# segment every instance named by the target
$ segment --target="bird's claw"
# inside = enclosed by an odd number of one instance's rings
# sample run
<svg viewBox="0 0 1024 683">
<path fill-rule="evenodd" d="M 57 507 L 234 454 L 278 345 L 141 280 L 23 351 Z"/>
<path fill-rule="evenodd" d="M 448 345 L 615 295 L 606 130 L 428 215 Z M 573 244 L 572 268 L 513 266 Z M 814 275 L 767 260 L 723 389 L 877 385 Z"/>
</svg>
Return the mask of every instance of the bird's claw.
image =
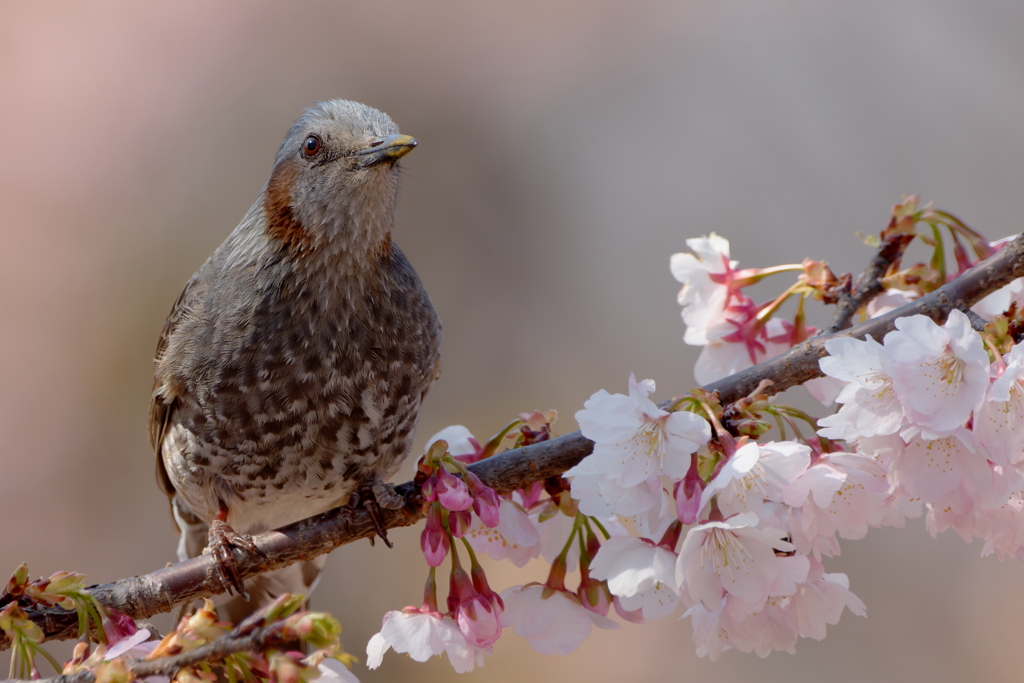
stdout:
<svg viewBox="0 0 1024 683">
<path fill-rule="evenodd" d="M 352 509 L 365 508 L 375 528 L 376 536 L 380 537 L 387 547 L 394 548 L 393 544 L 389 539 L 381 515 L 381 508 L 396 509 L 403 507 L 405 503 L 404 498 L 396 492 L 394 486 L 376 479 L 362 483 L 353 493 L 350 499 L 349 505 Z M 370 536 L 371 546 L 374 542 L 374 537 Z"/>
<path fill-rule="evenodd" d="M 248 601 L 249 597 L 240 574 L 232 548 L 236 547 L 261 556 L 266 556 L 254 543 L 251 537 L 239 534 L 225 521 L 215 519 L 210 523 L 207 550 L 213 555 L 219 579 L 229 594 L 234 591 Z"/>
</svg>

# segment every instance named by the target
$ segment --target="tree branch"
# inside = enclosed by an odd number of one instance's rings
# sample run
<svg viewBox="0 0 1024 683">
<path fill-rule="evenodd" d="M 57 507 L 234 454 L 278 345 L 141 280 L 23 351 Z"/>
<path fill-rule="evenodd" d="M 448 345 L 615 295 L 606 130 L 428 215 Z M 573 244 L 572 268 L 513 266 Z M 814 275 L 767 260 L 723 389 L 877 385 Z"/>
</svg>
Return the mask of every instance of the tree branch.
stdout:
<svg viewBox="0 0 1024 683">
<path fill-rule="evenodd" d="M 818 360 L 825 355 L 824 342 L 840 336 L 880 338 L 893 329 L 895 319 L 920 313 L 942 323 L 953 308 L 965 308 L 1024 274 L 1024 234 L 991 257 L 943 287 L 903 307 L 840 332 L 819 335 L 796 346 L 787 353 L 703 387 L 710 391 L 718 391 L 723 405 L 750 394 L 765 379 L 772 381 L 767 393 L 778 393 L 820 375 Z M 265 558 L 241 551 L 235 552 L 241 577 L 247 578 L 303 560 L 308 560 L 356 540 L 374 536 L 375 525 L 367 511 L 339 508 L 253 538 Z M 147 574 L 89 588 L 90 592 L 103 604 L 139 620 L 172 610 L 175 606 L 224 591 L 216 572 L 212 556 L 205 555 Z M 566 471 L 590 453 L 594 444 L 576 431 L 558 438 L 502 453 L 468 467 L 487 485 L 504 494 Z M 56 608 L 30 612 L 30 618 L 42 628 L 46 640 L 77 638 L 77 614 Z M 424 516 L 421 498 L 410 481 L 396 488 L 405 497 L 406 506 L 399 510 L 381 510 L 385 529 L 412 525 Z M 10 640 L 0 635 L 0 650 L 10 648 Z"/>
<path fill-rule="evenodd" d="M 849 327 L 852 319 L 858 310 L 884 291 L 882 279 L 892 264 L 899 262 L 909 244 L 915 238 L 913 233 L 899 233 L 883 241 L 863 273 L 859 276 L 849 292 L 840 291 L 832 320 L 824 332 L 828 334 L 833 334 Z"/>
<path fill-rule="evenodd" d="M 281 625 L 255 629 L 245 634 L 230 633 L 192 651 L 149 661 L 142 659 L 130 660 L 126 667 L 138 678 L 154 675 L 173 677 L 177 671 L 183 667 L 204 662 L 217 663 L 223 661 L 227 656 L 242 652 L 259 652 L 270 646 L 279 645 L 288 641 L 281 636 Z M 87 670 L 73 674 L 57 676 L 51 679 L 43 679 L 38 683 L 92 683 L 96 680 L 93 672 Z"/>
</svg>

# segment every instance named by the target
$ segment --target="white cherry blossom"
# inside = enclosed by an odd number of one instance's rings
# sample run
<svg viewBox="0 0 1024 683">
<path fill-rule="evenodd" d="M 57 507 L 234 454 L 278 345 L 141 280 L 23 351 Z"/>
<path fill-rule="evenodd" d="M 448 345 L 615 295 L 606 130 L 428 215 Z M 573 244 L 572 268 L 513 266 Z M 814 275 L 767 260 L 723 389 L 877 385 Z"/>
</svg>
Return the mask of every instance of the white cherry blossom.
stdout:
<svg viewBox="0 0 1024 683">
<path fill-rule="evenodd" d="M 993 475 L 985 454 L 977 451 L 973 443 L 973 435 L 964 428 L 937 439 L 928 439 L 923 432 L 905 436 L 908 440 L 904 448 L 893 461 L 890 467 L 890 475 L 894 482 L 902 486 L 911 496 L 920 497 L 927 503 L 948 506 L 956 513 L 968 512 L 975 504 L 988 498 L 992 492 Z"/>
<path fill-rule="evenodd" d="M 884 348 L 869 336 L 863 341 L 851 338 L 831 339 L 824 344 L 829 354 L 818 362 L 825 375 L 847 383 L 836 397 L 836 402 L 843 404 L 838 413 L 819 420 L 819 434 L 828 438 L 837 438 L 852 442 L 860 438 L 897 433 L 903 422 L 903 408 L 896 394 L 892 380 L 882 369 L 882 357 L 885 353 Z"/>
<path fill-rule="evenodd" d="M 891 504 L 885 470 L 871 457 L 857 453 L 832 453 L 822 455 L 802 476 L 784 490 L 784 503 L 800 510 L 799 523 L 794 528 L 793 542 L 801 552 L 811 552 L 806 543 L 814 545 L 816 537 L 828 537 L 837 533 L 845 539 L 863 539 L 869 527 L 882 525 Z"/>
<path fill-rule="evenodd" d="M 794 442 L 772 442 L 764 445 L 752 441 L 743 445 L 733 454 L 703 491 L 699 508 L 704 508 L 714 495 L 718 495 L 718 506 L 724 516 L 747 512 L 760 513 L 763 501 L 767 499 L 782 502 L 782 489 L 797 479 L 807 468 L 810 463 L 810 447 Z"/>
<path fill-rule="evenodd" d="M 801 585 L 794 596 L 788 599 L 786 610 L 796 618 L 798 634 L 802 637 L 808 637 L 818 640 L 824 639 L 826 632 L 826 625 L 836 625 L 839 621 L 844 608 L 859 616 L 866 616 L 864 603 L 849 590 L 849 581 L 847 575 L 840 573 L 824 573 L 822 564 L 812 558 L 808 580 Z"/>
<path fill-rule="evenodd" d="M 722 521 L 707 522 L 690 528 L 682 544 L 676 567 L 676 583 L 681 595 L 691 603 L 701 601 L 708 610 L 716 608 L 724 591 L 734 595 L 748 604 L 756 606 L 763 604 L 780 570 L 775 550 L 790 551 L 796 548 L 784 540 L 785 532 L 773 528 L 757 529 L 758 517 L 753 513 L 743 513 Z"/>
<path fill-rule="evenodd" d="M 733 293 L 728 284 L 728 276 L 738 264 L 730 259 L 730 242 L 714 233 L 706 237 L 687 239 L 686 244 L 696 255 L 685 253 L 677 253 L 671 256 L 670 268 L 674 277 L 683 284 L 677 298 L 682 307 L 682 318 L 687 327 L 684 337 L 684 342 L 691 345 L 704 345 L 708 343 L 707 330 L 723 318 Z"/>
<path fill-rule="evenodd" d="M 987 451 L 991 460 L 997 464 L 1012 465 L 1024 461 L 1024 344 L 1014 346 L 1006 357 L 1007 365 L 1001 376 L 993 381 L 986 397 L 975 417 L 973 431 Z"/>
<path fill-rule="evenodd" d="M 904 408 L 904 414 L 915 424 L 928 430 L 933 434 L 951 431 L 965 424 L 973 409 L 979 405 L 988 387 L 988 357 L 980 336 L 972 327 L 966 315 L 954 309 L 944 326 L 940 327 L 928 317 L 920 315 L 897 319 L 895 323 L 897 330 L 886 335 L 884 342 L 886 354 L 881 357 L 883 370 L 892 378 L 894 389 Z"/>
<path fill-rule="evenodd" d="M 778 355 L 790 349 L 793 344 L 783 341 L 788 335 L 787 322 L 777 318 L 770 318 L 757 333 L 750 335 L 740 330 L 748 317 L 757 312 L 752 304 L 747 310 L 730 312 L 731 317 L 723 320 L 707 331 L 708 342 L 702 350 L 694 366 L 694 377 L 699 384 L 704 385 L 736 373 L 764 360 Z"/>
<path fill-rule="evenodd" d="M 484 553 L 496 560 L 507 559 L 517 567 L 522 567 L 540 554 L 540 534 L 536 523 L 516 502 L 503 498 L 499 501 L 499 525 L 495 528 L 487 527 L 477 516 L 473 516 L 473 521 L 466 536 L 476 552 Z"/>
<path fill-rule="evenodd" d="M 367 665 L 371 670 L 379 667 L 386 652 L 392 648 L 397 652 L 406 653 L 415 661 L 424 662 L 434 656 L 447 653 L 455 672 L 462 673 L 472 672 L 474 665 L 483 666 L 483 650 L 469 643 L 453 619 L 435 612 L 410 608 L 399 611 L 391 611 L 385 614 L 381 631 L 371 638 L 367 646 Z"/>
<path fill-rule="evenodd" d="M 593 454 L 565 473 L 572 478 L 571 487 L 571 496 L 579 502 L 579 508 L 585 515 L 604 517 L 616 514 L 626 517 L 631 517 L 651 510 L 658 506 L 662 492 L 662 484 L 657 477 L 635 486 L 623 487 L 617 484 L 614 478 L 607 476 L 605 463 L 600 459 L 595 459 Z"/>
<path fill-rule="evenodd" d="M 690 454 L 710 439 L 710 428 L 707 421 L 692 413 L 679 411 L 670 413 L 661 409 L 648 397 L 656 388 L 653 380 L 637 381 L 631 373 L 629 396 L 618 394 L 612 395 L 602 390 L 594 394 L 585 404 L 585 409 L 575 414 L 583 435 L 595 442 L 594 452 L 588 458 L 601 465 L 603 472 L 619 486 L 625 488 L 636 486 L 652 478 L 664 476 L 673 479 L 683 479 L 690 465 Z M 573 477 L 574 471 L 570 470 L 566 474 Z"/>
<path fill-rule="evenodd" d="M 630 536 L 608 538 L 601 546 L 590 567 L 591 574 L 595 579 L 607 580 L 610 593 L 619 597 L 624 609 L 631 611 L 642 609 L 644 620 L 652 620 L 666 616 L 676 609 L 678 602 L 678 595 L 675 588 L 675 565 L 678 557 L 674 552 L 645 540 Z"/>
</svg>

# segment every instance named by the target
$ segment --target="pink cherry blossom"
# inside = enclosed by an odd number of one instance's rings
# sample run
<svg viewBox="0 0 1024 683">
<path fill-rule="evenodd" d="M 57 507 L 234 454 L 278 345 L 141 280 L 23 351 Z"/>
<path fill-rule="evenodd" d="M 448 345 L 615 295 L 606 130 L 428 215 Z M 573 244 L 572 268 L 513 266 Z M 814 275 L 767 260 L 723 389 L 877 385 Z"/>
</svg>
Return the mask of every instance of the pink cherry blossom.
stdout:
<svg viewBox="0 0 1024 683">
<path fill-rule="evenodd" d="M 784 489 L 784 503 L 800 513 L 791 515 L 791 540 L 800 552 L 831 555 L 839 547 L 834 541 L 828 542 L 836 534 L 848 539 L 863 538 L 871 526 L 882 526 L 892 503 L 885 471 L 872 457 L 857 453 L 832 453 L 823 455 L 798 479 Z"/>
<path fill-rule="evenodd" d="M 406 653 L 415 661 L 424 662 L 434 656 L 447 653 L 451 663 L 457 673 L 466 673 L 473 670 L 474 665 L 483 666 L 483 650 L 474 646 L 467 641 L 454 619 L 433 611 L 408 607 L 401 611 L 391 611 L 385 614 L 381 631 L 372 637 L 367 646 L 367 665 L 371 670 L 379 667 L 386 652 L 392 648 L 397 652 Z"/>
<path fill-rule="evenodd" d="M 755 652 L 762 657 L 767 656 L 773 649 L 794 653 L 798 635 L 796 621 L 783 607 L 778 600 L 770 600 L 756 610 L 732 595 L 725 595 L 714 610 L 707 610 L 703 604 L 696 604 L 682 616 L 691 618 L 694 630 L 693 639 L 698 656 L 707 656 L 714 662 L 723 651 L 734 648 L 746 653 Z"/>
<path fill-rule="evenodd" d="M 530 560 L 540 556 L 540 535 L 537 526 L 526 512 L 513 500 L 501 499 L 499 503 L 499 521 L 496 528 L 491 528 L 483 524 L 479 519 L 475 519 L 467 535 L 469 540 L 475 551 L 489 555 L 493 559 L 498 560 L 507 559 L 518 567 L 523 567 Z"/>
<path fill-rule="evenodd" d="M 1006 358 L 1006 366 L 1001 375 L 991 383 L 988 393 L 975 418 L 973 431 L 987 451 L 990 459 L 997 464 L 1012 465 L 1024 461 L 1024 343 L 1012 347 Z"/>
<path fill-rule="evenodd" d="M 985 454 L 977 451 L 971 433 L 964 429 L 937 439 L 927 439 L 922 432 L 910 438 L 905 447 L 890 466 L 891 477 L 912 496 L 919 496 L 927 503 L 949 507 L 956 513 L 968 512 L 975 504 L 989 498 L 993 488 L 993 473 Z"/>
<path fill-rule="evenodd" d="M 895 323 L 897 330 L 886 335 L 884 342 L 886 354 L 881 357 L 883 370 L 892 378 L 894 389 L 904 408 L 905 415 L 915 424 L 932 432 L 949 432 L 965 424 L 973 409 L 979 406 L 988 387 L 988 357 L 980 337 L 962 311 L 952 310 L 944 327 L 940 327 L 931 319 L 921 315 L 897 319 Z"/>
<path fill-rule="evenodd" d="M 683 479 L 690 466 L 690 454 L 709 441 L 710 428 L 706 420 L 692 413 L 679 411 L 670 413 L 657 407 L 649 397 L 656 387 L 652 379 L 639 382 L 631 374 L 629 396 L 618 394 L 612 395 L 602 390 L 593 395 L 585 404 L 585 409 L 575 414 L 583 435 L 595 442 L 594 451 L 588 458 L 600 465 L 605 476 L 614 480 L 618 486 L 625 488 L 639 485 L 653 478 L 664 476 L 673 479 Z M 574 476 L 573 470 L 568 470 L 566 476 Z"/>
<path fill-rule="evenodd" d="M 485 525 L 493 528 L 499 524 L 500 517 L 499 506 L 499 499 L 493 488 L 486 486 L 473 472 L 466 472 L 465 481 L 473 498 L 473 509 Z"/>
<path fill-rule="evenodd" d="M 472 575 L 464 570 L 459 561 L 457 553 L 453 553 L 453 564 L 447 601 L 450 615 L 456 620 L 462 633 L 469 643 L 489 653 L 491 647 L 501 634 L 503 605 L 501 598 L 489 587 L 484 570 L 477 560 L 474 554 L 470 553 Z"/>
<path fill-rule="evenodd" d="M 882 369 L 882 358 L 885 354 L 884 348 L 870 337 L 862 341 L 851 338 L 830 339 L 825 345 L 829 355 L 818 361 L 822 371 L 829 376 L 847 383 L 837 396 L 836 401 L 844 406 L 835 414 L 819 420 L 821 435 L 830 438 L 837 438 L 852 442 L 859 438 L 896 433 L 903 423 L 903 408 L 894 389 L 892 379 Z"/>
<path fill-rule="evenodd" d="M 752 301 L 744 297 L 742 305 L 738 304 L 731 308 L 728 317 L 708 330 L 707 335 L 709 340 L 702 350 L 694 367 L 694 377 L 699 384 L 707 384 L 750 367 L 763 360 L 778 355 L 791 348 L 792 344 L 787 342 L 792 324 L 778 318 L 763 321 L 758 317 L 759 309 Z"/>
<path fill-rule="evenodd" d="M 680 594 L 692 602 L 701 602 L 708 610 L 717 608 L 724 591 L 734 595 L 746 603 L 756 606 L 764 603 L 771 587 L 780 570 L 775 550 L 790 551 L 796 548 L 784 540 L 786 533 L 774 528 L 757 529 L 758 517 L 753 513 L 742 513 L 722 521 L 707 522 L 690 528 L 683 542 L 676 567 L 676 581 Z"/>
<path fill-rule="evenodd" d="M 524 586 L 514 586 L 504 591 L 501 596 L 505 604 L 504 623 L 518 635 L 525 637 L 534 649 L 543 654 L 568 654 L 577 649 L 595 626 L 604 629 L 619 629 L 618 623 L 585 608 L 578 597 L 573 593 L 536 584 Z"/>
<path fill-rule="evenodd" d="M 799 636 L 822 640 L 826 633 L 826 625 L 836 625 L 845 607 L 858 616 L 866 616 L 864 603 L 849 591 L 849 580 L 845 574 L 837 573 L 832 574 L 824 573 L 823 565 L 812 558 L 808 580 L 801 585 L 796 593 L 786 604 L 786 610 L 796 618 Z"/>
<path fill-rule="evenodd" d="M 769 597 L 761 608 L 744 602 L 731 594 L 724 595 L 712 611 L 701 603 L 694 605 L 683 615 L 692 619 L 694 632 L 693 639 L 699 656 L 707 656 L 713 661 L 725 650 L 735 648 L 743 652 L 753 652 L 764 658 L 773 650 L 794 653 L 797 637 L 823 638 L 826 625 L 837 624 L 844 609 L 849 609 L 860 616 L 864 616 L 864 605 L 850 590 L 845 574 L 824 574 L 821 564 L 813 559 L 803 557 L 800 562 L 792 562 L 801 557 L 779 558 L 790 562 L 797 571 L 789 573 L 801 581 L 791 582 L 793 590 L 791 595 Z"/>
<path fill-rule="evenodd" d="M 610 592 L 618 597 L 624 609 L 631 611 L 641 609 L 645 620 L 652 620 L 666 616 L 676 609 L 678 598 L 674 577 L 677 557 L 674 552 L 644 539 L 628 536 L 608 538 L 601 546 L 589 567 L 594 578 L 607 580 Z"/>
<path fill-rule="evenodd" d="M 804 473 L 810 463 L 810 447 L 794 442 L 774 442 L 762 445 L 751 441 L 740 447 L 728 460 L 703 491 L 699 508 L 703 510 L 713 496 L 718 495 L 718 506 L 724 516 L 745 512 L 759 513 L 765 499 L 781 502 L 783 489 Z"/>
<path fill-rule="evenodd" d="M 683 481 L 677 482 L 673 491 L 677 517 L 682 523 L 687 525 L 695 523 L 699 517 L 701 496 L 705 483 L 699 474 L 697 458 L 695 454 L 691 458 L 691 467 Z"/>
<path fill-rule="evenodd" d="M 466 427 L 461 425 L 452 425 L 441 430 L 428 439 L 425 451 L 429 451 L 431 445 L 442 440 L 448 444 L 448 453 L 453 456 L 462 456 L 478 454 L 482 450 L 480 444 Z"/>
<path fill-rule="evenodd" d="M 605 462 L 591 455 L 565 473 L 572 477 L 571 488 L 571 496 L 579 502 L 579 510 L 589 516 L 605 517 L 616 514 L 626 517 L 631 517 L 648 511 L 660 504 L 662 485 L 660 479 L 653 477 L 648 481 L 635 486 L 623 487 L 617 484 L 614 478 L 607 476 Z"/>
<path fill-rule="evenodd" d="M 687 327 L 683 342 L 692 345 L 704 345 L 708 343 L 707 330 L 722 319 L 733 297 L 740 291 L 732 286 L 731 279 L 737 262 L 730 260 L 729 241 L 712 232 L 708 237 L 687 239 L 686 244 L 696 255 L 685 253 L 676 253 L 671 257 L 670 268 L 673 275 L 683 286 L 678 295 L 678 302 L 682 307 L 682 318 Z"/>
</svg>

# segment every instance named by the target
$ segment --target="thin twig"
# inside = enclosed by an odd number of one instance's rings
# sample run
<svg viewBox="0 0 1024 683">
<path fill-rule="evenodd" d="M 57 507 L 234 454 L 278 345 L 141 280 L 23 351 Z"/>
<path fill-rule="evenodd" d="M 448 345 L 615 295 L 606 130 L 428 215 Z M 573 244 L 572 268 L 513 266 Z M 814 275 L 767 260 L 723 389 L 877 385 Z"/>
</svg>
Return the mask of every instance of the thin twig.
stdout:
<svg viewBox="0 0 1024 683">
<path fill-rule="evenodd" d="M 139 659 L 128 661 L 127 668 L 137 677 L 156 675 L 173 676 L 180 668 L 204 662 L 216 664 L 224 660 L 227 656 L 242 652 L 259 652 L 271 646 L 285 642 L 281 635 L 280 624 L 267 628 L 258 628 L 244 635 L 228 634 L 194 650 L 174 656 L 164 657 L 150 661 Z M 86 670 L 74 674 L 57 676 L 50 679 L 43 679 L 37 683 L 93 683 L 95 677 L 92 672 Z"/>
<path fill-rule="evenodd" d="M 853 284 L 850 291 L 840 290 L 837 294 L 838 299 L 833 317 L 828 327 L 824 330 L 824 334 L 833 334 L 849 327 L 853 318 L 857 311 L 885 291 L 881 280 L 893 264 L 900 261 L 907 247 L 914 238 L 914 234 L 904 234 L 900 233 L 885 239 L 872 258 L 867 267 Z"/>
<path fill-rule="evenodd" d="M 965 308 L 1024 274 L 1024 234 L 996 254 L 938 290 L 902 307 L 841 332 L 813 337 L 782 355 L 703 387 L 718 392 L 723 405 L 750 394 L 765 379 L 772 381 L 766 393 L 778 393 L 822 374 L 817 363 L 825 353 L 824 342 L 840 336 L 881 338 L 894 328 L 895 319 L 920 313 L 942 323 L 953 308 Z M 240 575 L 245 579 L 302 560 L 310 560 L 341 545 L 375 535 L 375 524 L 366 510 L 340 508 L 255 537 L 253 541 L 266 557 L 236 551 Z M 90 592 L 103 604 L 137 619 L 171 611 L 175 606 L 225 590 L 218 579 L 213 560 L 208 554 L 147 574 L 89 588 Z M 487 485 L 503 494 L 564 472 L 590 453 L 594 444 L 576 431 L 558 438 L 503 453 L 474 464 L 469 468 Z M 42 628 L 46 640 L 77 638 L 77 613 L 55 608 L 30 612 L 29 617 Z M 408 503 L 401 510 L 381 510 L 385 529 L 414 524 L 424 516 L 420 499 L 411 481 L 396 488 Z M 10 640 L 0 635 L 0 650 L 10 648 Z"/>
</svg>

